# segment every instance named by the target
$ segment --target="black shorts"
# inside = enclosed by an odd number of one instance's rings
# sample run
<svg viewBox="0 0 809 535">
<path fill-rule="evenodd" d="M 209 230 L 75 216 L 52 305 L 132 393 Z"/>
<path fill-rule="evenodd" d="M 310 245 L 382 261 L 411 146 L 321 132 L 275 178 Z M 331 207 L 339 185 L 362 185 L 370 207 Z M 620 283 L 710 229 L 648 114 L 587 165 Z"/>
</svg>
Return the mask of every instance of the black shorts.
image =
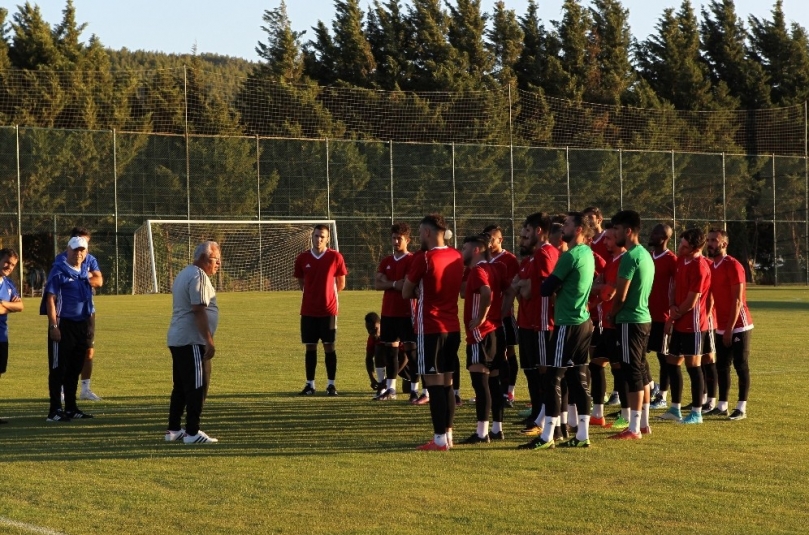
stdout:
<svg viewBox="0 0 809 535">
<path fill-rule="evenodd" d="M 731 347 L 726 347 L 722 341 L 723 335 L 715 333 L 716 361 L 718 367 L 729 367 L 731 363 L 737 368 L 748 362 L 749 358 L 752 330 L 748 330 L 743 332 L 733 333 Z"/>
<path fill-rule="evenodd" d="M 665 354 L 663 349 L 665 322 L 652 322 L 646 350 L 646 352 L 655 352 Z"/>
<path fill-rule="evenodd" d="M 484 336 L 482 341 L 472 344 L 466 344 L 466 367 L 468 368 L 474 364 L 484 364 L 487 368 L 492 369 L 496 360 L 497 344 L 495 331 Z"/>
<path fill-rule="evenodd" d="M 677 357 L 684 356 L 694 356 L 703 354 L 703 344 L 705 336 L 703 332 L 682 332 L 674 330 L 672 334 L 667 349 L 664 353 Z"/>
<path fill-rule="evenodd" d="M 616 350 L 616 335 L 615 337 L 616 330 L 613 328 L 607 328 L 602 330 L 602 332 L 598 338 L 598 344 L 593 353 L 593 358 L 604 358 L 609 359 L 609 362 L 616 362 L 619 360 L 618 353 Z"/>
<path fill-rule="evenodd" d="M 589 346 L 592 335 L 593 327 L 592 321 L 588 320 L 578 325 L 556 325 L 550 340 L 547 353 L 547 365 L 556 368 L 564 368 L 588 364 Z"/>
<path fill-rule="evenodd" d="M 6 373 L 7 369 L 8 357 L 8 342 L 6 341 L 4 342 L 0 342 L 0 374 Z"/>
<path fill-rule="evenodd" d="M 616 330 L 618 347 L 620 347 L 621 365 L 630 392 L 637 392 L 643 390 L 644 386 L 650 382 L 648 363 L 646 361 L 646 350 L 651 329 L 651 323 L 625 323 L 618 325 Z"/>
<path fill-rule="evenodd" d="M 536 369 L 539 364 L 539 352 L 537 332 L 532 329 L 519 328 L 519 365 L 523 370 L 530 369 Z"/>
<path fill-rule="evenodd" d="M 517 346 L 519 339 L 518 328 L 515 320 L 513 316 L 507 316 L 502 319 L 502 326 L 499 330 L 503 331 L 505 335 L 505 344 L 508 346 Z"/>
<path fill-rule="evenodd" d="M 548 349 L 554 331 L 548 330 L 543 331 L 535 331 L 535 338 L 537 339 L 538 357 L 538 366 L 543 367 L 548 366 Z"/>
<path fill-rule="evenodd" d="M 417 355 L 418 374 L 423 375 L 431 375 L 445 373 L 451 373 L 455 371 L 456 362 L 458 362 L 458 351 L 461 341 L 460 331 L 449 333 L 435 333 L 425 334 L 419 333 L 417 337 Z"/>
<path fill-rule="evenodd" d="M 380 339 L 387 344 L 395 342 L 412 343 L 416 341 L 413 325 L 410 316 L 404 317 L 398 317 L 382 316 L 380 324 Z"/>
<path fill-rule="evenodd" d="M 702 355 L 710 354 L 716 354 L 715 331 L 712 329 L 703 332 Z"/>
<path fill-rule="evenodd" d="M 320 341 L 325 344 L 333 344 L 336 340 L 336 328 L 337 320 L 336 316 L 315 317 L 309 316 L 301 316 L 301 342 L 304 344 L 316 344 Z"/>
<path fill-rule="evenodd" d="M 594 326 L 589 345 L 595 348 L 601 344 L 601 340 L 603 336 L 603 334 L 606 329 L 595 327 Z"/>
<path fill-rule="evenodd" d="M 503 361 L 507 359 L 507 354 L 506 331 L 501 327 L 494 331 L 496 342 L 495 362 L 497 362 L 499 366 Z"/>
</svg>

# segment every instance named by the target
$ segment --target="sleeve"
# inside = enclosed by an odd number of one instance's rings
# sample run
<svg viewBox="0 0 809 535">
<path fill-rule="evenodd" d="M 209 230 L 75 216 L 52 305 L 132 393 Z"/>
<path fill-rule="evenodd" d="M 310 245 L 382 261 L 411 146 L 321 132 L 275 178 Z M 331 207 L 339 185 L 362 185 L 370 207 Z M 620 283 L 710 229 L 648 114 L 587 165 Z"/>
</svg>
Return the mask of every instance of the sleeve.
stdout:
<svg viewBox="0 0 809 535">
<path fill-rule="evenodd" d="M 61 279 L 57 270 L 53 270 L 49 276 L 43 291 L 43 296 L 46 294 L 51 294 L 58 295 L 61 285 Z"/>
<path fill-rule="evenodd" d="M 338 251 L 335 256 L 337 256 L 335 272 L 335 276 L 339 277 L 340 276 L 346 276 L 348 273 L 347 268 L 344 261 L 344 257 Z"/>
<path fill-rule="evenodd" d="M 407 275 L 407 279 L 414 284 L 418 284 L 425 275 L 427 264 L 426 255 L 420 254 L 416 256 L 415 255 Z"/>
<path fill-rule="evenodd" d="M 211 295 L 209 294 L 207 280 L 207 276 L 199 268 L 194 271 L 194 276 L 190 278 L 188 284 L 189 300 L 192 305 L 203 305 L 207 306 L 210 302 Z"/>
<path fill-rule="evenodd" d="M 7 279 L 11 292 L 11 296 L 19 298 L 20 296 L 15 286 L 12 281 Z"/>
<path fill-rule="evenodd" d="M 607 262 L 604 257 L 603 257 L 597 253 L 593 252 L 595 271 L 596 275 L 603 273 L 604 269 L 606 268 Z"/>
<path fill-rule="evenodd" d="M 101 271 L 97 259 L 92 255 L 88 255 L 85 261 L 88 272 Z"/>
<path fill-rule="evenodd" d="M 299 254 L 295 259 L 293 276 L 297 279 L 301 279 L 304 278 L 304 274 L 301 260 L 302 256 Z"/>
<path fill-rule="evenodd" d="M 621 257 L 617 274 L 618 278 L 622 278 L 626 280 L 632 280 L 637 269 L 637 263 L 636 259 L 627 252 Z"/>
<path fill-rule="evenodd" d="M 388 258 L 386 256 L 380 263 L 377 269 L 377 273 L 386 274 L 386 267 L 388 262 Z"/>
<path fill-rule="evenodd" d="M 737 261 L 733 261 L 733 268 L 730 272 L 728 278 L 731 285 L 735 285 L 742 284 L 746 282 L 746 275 L 743 267 L 741 263 Z"/>
<path fill-rule="evenodd" d="M 555 276 L 558 280 L 563 281 L 567 277 L 571 270 L 573 266 L 573 256 L 568 250 L 560 257 L 552 273 L 552 276 Z"/>
<path fill-rule="evenodd" d="M 369 336 L 366 343 L 366 355 L 372 355 L 374 352 L 374 348 L 375 342 L 373 336 Z"/>
<path fill-rule="evenodd" d="M 539 280 L 543 280 L 550 276 L 553 272 L 552 259 L 547 253 L 546 248 L 542 247 L 538 253 L 534 255 L 534 260 L 530 269 L 534 270 L 532 275 Z"/>
</svg>

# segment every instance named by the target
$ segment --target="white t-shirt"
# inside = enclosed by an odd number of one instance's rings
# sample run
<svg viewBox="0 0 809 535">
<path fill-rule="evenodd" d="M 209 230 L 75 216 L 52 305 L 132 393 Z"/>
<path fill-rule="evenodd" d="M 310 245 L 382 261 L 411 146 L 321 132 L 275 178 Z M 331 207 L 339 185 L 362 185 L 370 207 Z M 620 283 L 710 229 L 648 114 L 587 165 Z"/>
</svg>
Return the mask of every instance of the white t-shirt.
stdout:
<svg viewBox="0 0 809 535">
<path fill-rule="evenodd" d="M 197 305 L 205 305 L 211 336 L 215 334 L 218 323 L 218 309 L 216 301 L 216 293 L 206 273 L 200 268 L 194 265 L 189 265 L 180 272 L 175 279 L 172 289 L 173 299 L 173 313 L 167 336 L 168 346 L 176 347 L 191 345 L 206 345 L 206 340 L 199 331 L 195 321 L 192 306 Z"/>
</svg>

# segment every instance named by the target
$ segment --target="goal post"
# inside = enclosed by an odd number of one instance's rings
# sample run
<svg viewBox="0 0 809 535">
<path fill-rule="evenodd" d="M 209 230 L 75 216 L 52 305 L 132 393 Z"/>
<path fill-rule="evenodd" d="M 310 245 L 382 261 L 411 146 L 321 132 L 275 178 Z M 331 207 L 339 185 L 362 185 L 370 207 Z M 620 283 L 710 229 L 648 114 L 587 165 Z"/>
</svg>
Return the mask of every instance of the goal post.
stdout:
<svg viewBox="0 0 809 535">
<path fill-rule="evenodd" d="M 198 244 L 209 239 L 220 244 L 222 263 L 212 282 L 218 291 L 247 291 L 298 290 L 297 282 L 293 276 L 294 260 L 299 253 L 311 248 L 311 234 L 316 224 L 328 225 L 330 232 L 330 247 L 339 250 L 336 220 L 305 219 L 301 220 L 226 221 L 209 220 L 147 220 L 134 232 L 132 294 L 169 293 L 176 274 L 193 262 L 193 253 Z"/>
</svg>

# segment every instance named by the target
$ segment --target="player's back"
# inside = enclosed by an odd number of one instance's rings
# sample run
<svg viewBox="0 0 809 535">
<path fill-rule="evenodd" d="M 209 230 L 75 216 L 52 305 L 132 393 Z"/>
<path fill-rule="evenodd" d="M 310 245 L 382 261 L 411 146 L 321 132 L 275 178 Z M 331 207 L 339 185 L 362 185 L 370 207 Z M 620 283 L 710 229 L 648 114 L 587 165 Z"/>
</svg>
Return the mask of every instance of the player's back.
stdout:
<svg viewBox="0 0 809 535">
<path fill-rule="evenodd" d="M 454 249 L 446 247 L 437 247 L 425 252 L 421 258 L 414 258 L 413 262 L 424 262 L 424 275 L 420 280 L 419 319 L 424 328 L 420 332 L 427 333 L 450 332 L 460 332 L 460 322 L 458 318 L 458 297 L 460 293 L 463 275 L 463 260 L 460 252 Z"/>
</svg>

